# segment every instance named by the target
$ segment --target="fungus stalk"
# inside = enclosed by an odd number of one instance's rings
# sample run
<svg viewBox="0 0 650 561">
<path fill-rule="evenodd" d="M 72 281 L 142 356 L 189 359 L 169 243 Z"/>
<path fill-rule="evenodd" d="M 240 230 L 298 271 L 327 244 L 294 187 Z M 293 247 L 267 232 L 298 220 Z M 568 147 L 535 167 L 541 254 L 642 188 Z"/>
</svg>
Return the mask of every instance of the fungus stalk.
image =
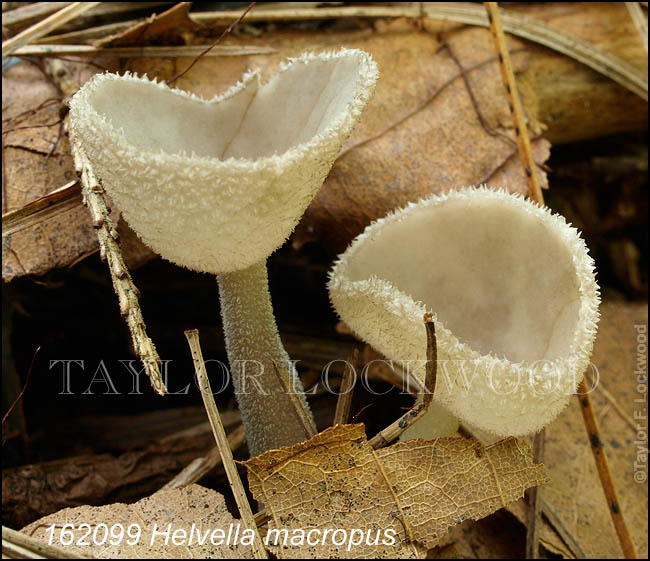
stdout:
<svg viewBox="0 0 650 561">
<path fill-rule="evenodd" d="M 303 441 L 306 436 L 299 418 L 292 414 L 296 397 L 285 393 L 276 373 L 289 374 L 288 387 L 301 391 L 294 369 L 280 341 L 271 306 L 265 265 L 267 257 L 285 242 L 327 176 L 345 140 L 351 132 L 373 92 L 379 70 L 369 55 L 360 50 L 342 49 L 337 52 L 317 54 L 306 53 L 281 65 L 277 73 L 263 85 L 257 71 L 246 74 L 241 81 L 210 101 L 136 75 L 99 74 L 82 87 L 70 102 L 70 140 L 82 147 L 107 192 L 142 241 L 167 260 L 193 270 L 218 276 L 226 345 L 251 453 L 256 455 L 266 450 Z"/>
<path fill-rule="evenodd" d="M 302 386 L 294 367 L 280 339 L 274 316 L 269 292 L 266 262 L 262 261 L 242 270 L 218 275 L 221 309 L 228 359 L 234 387 L 246 432 L 249 450 L 253 456 L 264 451 L 304 440 L 306 436 L 297 416 L 292 413 L 293 405 L 288 395 L 284 392 L 276 375 L 274 365 L 280 370 L 281 375 L 289 375 L 289 387 L 298 393 L 302 392 Z M 306 400 L 300 395 L 307 408 Z"/>
</svg>

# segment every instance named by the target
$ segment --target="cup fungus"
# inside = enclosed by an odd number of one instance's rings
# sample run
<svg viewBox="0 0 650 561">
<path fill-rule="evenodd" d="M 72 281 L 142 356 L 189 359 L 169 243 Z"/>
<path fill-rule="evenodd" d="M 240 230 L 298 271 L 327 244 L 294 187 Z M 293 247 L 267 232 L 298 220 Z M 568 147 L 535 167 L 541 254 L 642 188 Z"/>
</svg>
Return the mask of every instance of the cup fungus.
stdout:
<svg viewBox="0 0 650 561">
<path fill-rule="evenodd" d="M 70 102 L 71 139 L 84 151 L 100 180 L 133 229 L 147 245 L 169 261 L 194 270 L 218 275 L 222 314 L 229 362 L 251 454 L 304 440 L 304 433 L 275 374 L 274 364 L 293 378 L 291 386 L 301 391 L 300 382 L 280 340 L 272 310 L 265 259 L 287 239 L 330 170 L 344 139 L 348 136 L 372 94 L 379 71 L 367 52 L 343 49 L 335 53 L 307 54 L 283 64 L 272 80 L 261 86 L 258 72 L 250 72 L 237 84 L 210 102 L 137 75 L 100 74 L 91 79 Z M 244 374 L 251 375 L 246 385 Z"/>
<path fill-rule="evenodd" d="M 438 372 L 434 402 L 465 423 L 498 436 L 518 436 L 536 432 L 553 420 L 567 403 L 588 366 L 597 327 L 599 294 L 594 274 L 594 264 L 579 233 L 561 217 L 519 196 L 483 187 L 429 197 L 374 222 L 342 253 L 330 274 L 329 288 L 332 304 L 344 322 L 365 341 L 389 358 L 409 366 L 413 375 L 422 377 L 422 367 L 413 369 L 426 358 L 426 334 L 421 320 L 427 310 L 433 314 L 437 334 Z"/>
</svg>

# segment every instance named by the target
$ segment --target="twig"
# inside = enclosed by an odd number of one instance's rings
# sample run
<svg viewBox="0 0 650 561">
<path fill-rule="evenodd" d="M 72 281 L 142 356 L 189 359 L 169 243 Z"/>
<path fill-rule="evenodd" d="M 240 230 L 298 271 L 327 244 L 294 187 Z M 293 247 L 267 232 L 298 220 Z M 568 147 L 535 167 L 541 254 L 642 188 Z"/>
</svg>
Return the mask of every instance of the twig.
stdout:
<svg viewBox="0 0 650 561">
<path fill-rule="evenodd" d="M 40 350 L 41 346 L 38 346 L 35 351 L 32 358 L 28 371 L 25 382 L 19 394 L 14 401 L 5 414 L 2 419 L 2 423 L 3 425 L 10 414 L 22 397 L 26 389 L 29 382 L 31 376 L 34 363 L 37 355 Z"/>
<path fill-rule="evenodd" d="M 2 43 L 2 57 L 6 56 L 10 54 L 20 47 L 25 45 L 29 42 L 44 36 L 65 23 L 78 16 L 100 3 L 101 2 L 76 2 L 63 8 L 50 16 L 19 33 L 13 37 Z"/>
<path fill-rule="evenodd" d="M 192 354 L 196 375 L 203 400 L 222 461 L 243 521 L 247 528 L 253 529 L 255 534 L 252 544 L 256 559 L 268 559 L 267 554 L 257 528 L 245 491 L 234 462 L 231 449 L 213 397 L 202 356 L 198 334 L 198 330 L 189 330 L 184 332 Z"/>
<path fill-rule="evenodd" d="M 529 197 L 540 205 L 545 204 L 538 179 L 532 153 L 528 131 L 509 53 L 502 25 L 498 6 L 496 2 L 485 2 L 491 29 L 494 36 L 499 59 L 502 76 L 506 90 L 510 110 L 515 122 L 515 131 L 520 158 L 523 162 L 528 183 Z"/>
<path fill-rule="evenodd" d="M 130 330 L 135 351 L 142 361 L 155 391 L 162 396 L 166 391 L 159 368 L 160 359 L 153 343 L 146 333 L 146 328 L 138 301 L 139 292 L 132 279 L 125 264 L 119 245 L 119 236 L 114 226 L 103 196 L 104 190 L 97 179 L 87 158 L 80 147 L 73 147 L 72 151 L 76 165 L 81 173 L 82 191 L 84 202 L 90 211 L 99 241 L 101 259 L 107 262 L 115 291 L 118 297 L 120 312 L 125 319 Z"/>
<path fill-rule="evenodd" d="M 354 387 L 356 380 L 356 374 L 355 367 L 358 366 L 359 353 L 357 348 L 355 348 L 352 355 L 348 360 L 345 367 L 341 384 L 339 390 L 336 408 L 333 421 L 333 426 L 347 423 L 349 415 L 353 394 Z"/>
<path fill-rule="evenodd" d="M 330 19 L 363 17 L 372 18 L 395 17 L 407 17 L 416 19 L 422 16 L 419 6 L 405 6 L 351 6 L 316 8 L 293 8 L 271 9 L 259 9 L 252 14 L 248 21 L 298 21 L 320 19 Z M 211 24 L 236 19 L 239 15 L 239 11 L 220 11 L 191 13 L 190 18 L 194 21 L 201 24 Z"/>
<path fill-rule="evenodd" d="M 209 453 L 204 456 L 196 458 L 163 487 L 162 490 L 168 490 L 182 488 L 197 482 L 211 471 L 222 463 L 221 456 L 218 448 L 213 448 Z M 228 434 L 227 438 L 230 449 L 233 451 L 237 450 L 245 441 L 245 433 L 242 425 L 240 423 L 235 429 Z"/>
<path fill-rule="evenodd" d="M 575 59 L 629 89 L 644 99 L 648 100 L 648 84 L 646 76 L 629 64 L 616 57 L 598 49 L 589 43 L 555 29 L 539 20 L 509 11 L 502 12 L 504 28 L 507 32 L 542 45 Z M 398 6 L 390 7 L 359 6 L 307 9 L 269 10 L 257 10 L 249 17 L 249 21 L 302 20 L 353 17 L 407 17 L 418 20 L 422 15 L 419 7 L 411 5 L 407 7 Z M 436 19 L 487 27 L 489 26 L 484 10 L 478 4 L 455 3 L 428 3 L 423 6 L 424 17 L 431 19 Z M 190 14 L 191 19 L 199 23 L 206 24 L 221 20 L 228 20 L 236 17 L 238 12 L 209 12 L 205 13 Z"/>
<path fill-rule="evenodd" d="M 50 193 L 31 202 L 19 208 L 7 212 L 2 215 L 2 224 L 3 236 L 7 236 L 15 232 L 31 226 L 34 220 L 45 215 L 55 214 L 67 209 L 71 206 L 75 206 L 82 202 L 80 184 L 79 180 L 74 180 Z"/>
<path fill-rule="evenodd" d="M 635 432 L 638 430 L 637 425 L 630 415 L 628 415 L 621 405 L 613 395 L 606 388 L 601 379 L 598 384 L 597 391 L 601 393 L 608 403 L 612 405 L 619 415 L 624 422 Z"/>
<path fill-rule="evenodd" d="M 173 83 L 189 71 L 198 61 L 198 60 L 204 56 L 220 42 L 237 24 L 241 22 L 248 13 L 256 4 L 256 2 L 251 2 L 244 12 L 229 26 L 224 31 L 210 46 L 199 54 L 189 65 L 189 66 L 172 78 L 166 81 L 167 86 Z"/>
<path fill-rule="evenodd" d="M 307 410 L 303 401 L 298 396 L 293 389 L 289 387 L 289 377 L 279 369 L 275 362 L 273 364 L 276 376 L 281 385 L 284 392 L 288 396 L 297 417 L 303 428 L 305 434 L 305 438 L 308 439 L 316 435 L 318 431 L 317 430 L 311 416 Z"/>
<path fill-rule="evenodd" d="M 539 486 L 533 486 L 526 491 L 528 503 L 527 516 L 526 551 L 526 559 L 539 559 L 539 547 L 540 517 L 542 505 L 542 488 Z M 538 464 L 543 462 L 544 455 L 545 429 L 535 434 L 533 445 L 533 459 L 534 463 Z"/>
<path fill-rule="evenodd" d="M 602 440 L 588 391 L 583 380 L 578 387 L 577 397 L 580 403 L 584 420 L 596 465 L 613 523 L 625 558 L 632 559 L 636 558 L 636 552 L 627 527 L 625 523 L 623 515 L 612 480 Z"/>
<path fill-rule="evenodd" d="M 555 29 L 538 20 L 509 11 L 502 11 L 503 23 L 506 32 L 545 46 L 574 59 L 615 81 L 646 100 L 648 96 L 648 87 L 647 78 L 639 71 L 629 64 L 614 56 L 599 50 L 589 43 Z M 307 9 L 266 9 L 256 10 L 247 17 L 247 21 L 300 21 L 307 20 L 365 17 L 369 18 L 406 17 L 420 21 L 423 15 L 427 18 L 488 27 L 488 22 L 483 9 L 477 5 L 458 3 L 426 3 L 421 6 L 350 6 Z M 82 41 L 106 36 L 133 26 L 138 22 L 133 20 L 56 36 L 48 37 L 48 42 Z M 211 25 L 240 18 L 240 11 L 222 11 L 220 12 L 202 12 L 189 14 L 190 19 L 198 24 Z"/>
<path fill-rule="evenodd" d="M 59 10 L 63 7 L 73 2 L 35 2 L 3 13 L 3 26 L 11 30 L 20 26 L 25 27 Z M 94 9 L 89 14 L 72 23 L 76 26 L 86 24 L 86 19 L 118 15 L 135 10 L 140 10 L 173 2 L 108 2 Z"/>
<path fill-rule="evenodd" d="M 615 81 L 644 99 L 648 99 L 648 78 L 634 67 L 615 56 L 598 49 L 588 42 L 557 30 L 541 21 L 506 10 L 501 10 L 503 29 L 509 33 L 540 44 L 574 59 Z M 489 22 L 484 9 L 475 4 L 455 3 L 430 3 L 426 9 L 427 17 L 472 25 L 489 27 Z"/>
<path fill-rule="evenodd" d="M 171 58 L 195 56 L 236 56 L 260 54 L 271 54 L 278 51 L 271 47 L 248 45 L 236 45 L 214 46 L 210 47 L 211 51 L 207 51 L 204 46 L 177 46 L 173 47 L 161 46 L 123 47 L 97 47 L 89 45 L 70 45 L 41 44 L 22 47 L 14 51 L 14 56 L 52 57 L 56 55 L 94 56 L 112 56 L 129 58 L 146 57 L 167 57 Z"/>
<path fill-rule="evenodd" d="M 437 372 L 437 345 L 435 331 L 435 326 L 431 314 L 427 313 L 424 316 L 424 321 L 427 334 L 427 356 L 425 382 L 425 390 L 423 393 L 423 401 L 411 409 L 397 420 L 374 436 L 369 442 L 374 449 L 386 446 L 396 439 L 410 426 L 425 414 L 432 400 L 435 391 Z"/>
<path fill-rule="evenodd" d="M 2 547 L 3 557 L 6 555 L 14 555 L 18 558 L 52 558 L 56 559 L 85 558 L 85 557 L 75 554 L 66 549 L 60 548 L 50 545 L 43 541 L 4 526 L 2 526 Z"/>
<path fill-rule="evenodd" d="M 54 103 L 58 104 L 61 102 L 59 98 L 49 98 L 41 103 L 35 108 L 23 111 L 17 115 L 2 120 L 3 124 L 8 124 L 12 121 L 14 126 L 18 124 L 30 116 L 34 115 L 40 110 Z"/>
<path fill-rule="evenodd" d="M 642 10 L 638 2 L 625 2 L 626 7 L 638 31 L 647 54 L 648 51 L 648 33 L 647 22 Z"/>
<path fill-rule="evenodd" d="M 366 410 L 370 408 L 374 405 L 373 403 L 369 403 L 364 406 L 358 411 L 354 414 L 352 418 L 351 423 L 356 423 L 358 419 Z"/>
<path fill-rule="evenodd" d="M 254 519 L 257 526 L 258 527 L 260 527 L 271 519 L 271 517 L 266 510 L 261 510 L 254 515 Z"/>
<path fill-rule="evenodd" d="M 28 27 L 30 25 L 39 21 L 53 13 L 68 5 L 72 2 L 36 2 L 34 3 L 27 3 L 27 5 L 15 8 L 2 14 L 2 26 L 9 30 L 18 26 Z"/>
<path fill-rule="evenodd" d="M 5 135 L 0 135 L 1 142 L 2 158 L 2 210 L 3 216 L 7 211 L 8 206 L 8 202 L 7 195 L 8 197 L 7 182 L 7 178 L 5 162 Z"/>
<path fill-rule="evenodd" d="M 8 134 L 17 130 L 27 129 L 42 128 L 46 128 L 62 124 L 60 119 L 55 122 L 51 123 L 36 125 L 30 125 L 18 126 L 7 129 L 2 132 L 2 136 Z"/>
</svg>

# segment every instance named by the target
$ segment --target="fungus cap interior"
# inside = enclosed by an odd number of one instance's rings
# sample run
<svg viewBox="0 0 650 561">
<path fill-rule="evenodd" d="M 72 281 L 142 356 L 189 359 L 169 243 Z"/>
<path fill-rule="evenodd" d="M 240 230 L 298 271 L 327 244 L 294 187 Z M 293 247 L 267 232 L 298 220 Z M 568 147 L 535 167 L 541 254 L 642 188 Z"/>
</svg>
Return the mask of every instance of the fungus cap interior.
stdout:
<svg viewBox="0 0 650 561">
<path fill-rule="evenodd" d="M 519 206 L 488 198 L 478 198 L 474 200 L 448 200 L 436 205 L 418 207 L 402 220 L 388 221 L 371 233 L 348 259 L 350 281 L 361 281 L 373 275 L 385 280 L 417 301 L 421 301 L 462 342 L 481 354 L 491 353 L 514 362 L 556 359 L 570 354 L 580 306 L 579 282 L 570 249 L 554 222 L 544 220 Z"/>
<path fill-rule="evenodd" d="M 117 129 L 122 129 L 129 142 L 142 149 L 157 152 L 161 150 L 169 154 L 194 153 L 199 156 L 226 159 L 230 157 L 252 159 L 283 153 L 293 146 L 307 141 L 328 128 L 354 97 L 359 75 L 360 61 L 358 55 L 351 54 L 307 61 L 296 61 L 260 88 L 255 76 L 233 95 L 219 102 L 206 102 L 177 94 L 170 90 L 139 80 L 105 80 L 93 91 L 90 101 L 95 110 L 104 117 Z"/>
</svg>

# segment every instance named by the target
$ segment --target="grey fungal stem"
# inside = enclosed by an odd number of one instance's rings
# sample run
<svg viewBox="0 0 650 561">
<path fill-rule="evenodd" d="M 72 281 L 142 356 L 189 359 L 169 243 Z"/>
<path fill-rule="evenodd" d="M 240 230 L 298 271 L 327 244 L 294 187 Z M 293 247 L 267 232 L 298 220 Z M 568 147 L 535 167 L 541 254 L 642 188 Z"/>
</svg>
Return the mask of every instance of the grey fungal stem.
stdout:
<svg viewBox="0 0 650 561">
<path fill-rule="evenodd" d="M 372 94 L 378 75 L 377 66 L 367 52 L 344 48 L 336 52 L 307 53 L 280 65 L 278 72 L 263 85 L 257 72 L 246 74 L 240 82 L 209 102 L 141 76 L 98 74 L 78 91 L 70 101 L 70 137 L 82 146 L 112 200 L 144 243 L 169 261 L 190 269 L 219 276 L 227 346 L 251 451 L 255 453 L 305 440 L 304 425 L 287 407 L 287 403 L 301 403 L 292 395 L 282 395 L 279 374 L 290 361 L 280 342 L 272 311 L 265 268 L 266 258 L 285 242 L 325 179 Z M 267 396 L 250 388 L 243 394 L 244 375 L 258 373 Z M 287 365 L 293 385 L 299 389 L 294 371 Z M 264 367 L 263 373 L 251 369 L 258 364 Z"/>
<path fill-rule="evenodd" d="M 251 455 L 257 455 L 267 450 L 289 445 L 305 440 L 304 428 L 296 415 L 292 414 L 294 406 L 290 396 L 283 389 L 275 372 L 274 365 L 288 374 L 290 381 L 289 387 L 300 396 L 308 410 L 301 383 L 280 338 L 274 316 L 268 286 L 267 268 L 265 260 L 242 270 L 218 275 L 222 319 L 231 374 Z"/>
</svg>

